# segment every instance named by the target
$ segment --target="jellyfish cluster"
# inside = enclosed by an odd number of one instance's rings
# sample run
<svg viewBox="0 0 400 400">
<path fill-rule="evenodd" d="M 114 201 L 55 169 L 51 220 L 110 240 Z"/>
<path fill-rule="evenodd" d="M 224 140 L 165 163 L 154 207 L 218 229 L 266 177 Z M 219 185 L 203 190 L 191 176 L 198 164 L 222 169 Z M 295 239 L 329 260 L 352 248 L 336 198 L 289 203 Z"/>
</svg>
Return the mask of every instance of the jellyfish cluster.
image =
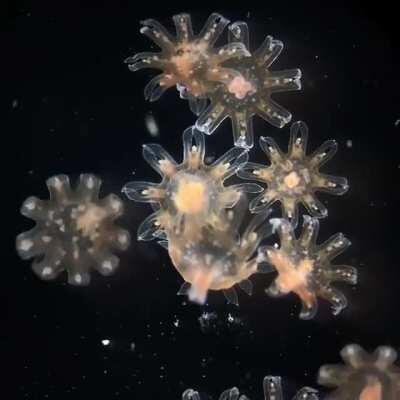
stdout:
<svg viewBox="0 0 400 400">
<path fill-rule="evenodd" d="M 150 68 L 162 71 L 144 87 L 145 98 L 150 101 L 158 100 L 167 89 L 175 87 L 182 99 L 186 100 L 197 119 L 183 134 L 183 154 L 181 163 L 177 161 L 162 147 L 156 143 L 143 145 L 143 158 L 160 176 L 160 182 L 132 181 L 123 185 L 122 192 L 129 200 L 151 204 L 152 211 L 137 228 L 137 241 L 155 241 L 167 251 L 171 263 L 183 281 L 178 293 L 201 305 L 207 303 L 209 292 L 222 292 L 230 304 L 239 305 L 236 287 L 251 295 L 253 290 L 252 275 L 266 272 L 272 279 L 266 286 L 266 293 L 273 298 L 293 293 L 301 300 L 300 319 L 310 319 L 316 316 L 319 298 L 331 304 L 333 314 L 338 315 L 348 304 L 346 297 L 334 284 L 338 281 L 353 285 L 357 283 L 357 268 L 331 262 L 351 244 L 345 235 L 338 233 L 318 245 L 317 238 L 320 222 L 328 216 L 328 209 L 316 196 L 317 191 L 341 196 L 350 188 L 347 179 L 321 172 L 321 167 L 336 154 L 338 144 L 333 140 L 326 141 L 311 154 L 307 154 L 308 127 L 300 120 L 291 125 L 287 153 L 283 152 L 271 137 L 260 136 L 259 143 L 268 160 L 266 165 L 252 162 L 250 153 L 254 145 L 253 117 L 257 115 L 276 128 L 282 128 L 292 120 L 292 114 L 273 100 L 274 93 L 301 90 L 301 72 L 298 68 L 276 71 L 270 68 L 283 49 L 283 43 L 268 36 L 255 51 L 250 45 L 248 24 L 242 21 L 231 23 L 223 16 L 213 13 L 200 32 L 195 35 L 189 14 L 178 14 L 173 17 L 176 30 L 175 37 L 154 19 L 143 20 L 140 32 L 150 38 L 162 51 L 156 52 L 142 52 L 125 59 L 130 71 Z M 22 206 L 20 213 L 37 223 L 32 229 L 19 235 L 16 240 L 17 253 L 24 259 L 32 259 L 32 269 L 41 280 L 55 280 L 65 270 L 68 284 L 84 286 L 90 283 L 92 269 L 106 276 L 115 272 L 120 262 L 119 254 L 129 248 L 130 234 L 115 223 L 123 218 L 123 201 L 114 194 L 99 199 L 101 180 L 95 174 L 81 174 L 76 188 L 71 186 L 67 175 L 57 175 L 46 180 L 50 195 L 49 201 L 29 196 Z M 389 347 L 378 348 L 371 356 L 353 344 L 341 352 L 346 365 L 321 367 L 319 383 L 337 388 L 329 398 L 344 400 L 399 400 L 400 373 L 393 363 L 397 354 Z M 211 135 L 226 118 L 231 118 L 234 146 L 212 163 L 206 156 L 206 135 Z M 267 376 L 264 380 L 264 395 L 266 400 L 283 400 L 280 378 Z M 296 400 L 313 400 L 318 398 L 314 389 L 304 388 L 295 396 Z M 234 388 L 223 393 L 219 400 L 247 400 Z M 229 42 L 218 49 L 214 45 L 227 26 Z M 183 400 L 200 400 L 199 394 L 189 388 L 183 395 Z M 295 234 L 300 220 L 304 221 L 300 235 Z"/>
<path fill-rule="evenodd" d="M 271 66 L 283 50 L 283 43 L 268 36 L 257 50 L 250 51 L 248 25 L 244 22 L 238 22 L 228 25 L 229 34 L 228 43 L 220 48 L 214 48 L 214 44 L 229 23 L 227 19 L 215 13 L 210 16 L 199 34 L 194 36 L 190 14 L 179 14 L 173 17 L 176 30 L 176 37 L 172 36 L 163 26 L 153 19 L 142 21 L 141 33 L 150 38 L 162 51 L 157 53 L 145 52 L 139 53 L 125 60 L 131 72 L 149 68 L 163 71 L 147 84 L 144 90 L 145 98 L 151 101 L 158 100 L 169 87 L 177 87 L 181 97 L 188 100 L 191 110 L 199 116 L 194 125 L 201 131 L 207 134 L 213 133 L 225 118 L 231 119 L 235 146 L 249 149 L 254 146 L 252 119 L 255 114 L 276 127 L 281 128 L 291 121 L 292 114 L 274 101 L 271 95 L 277 92 L 301 90 L 301 71 L 297 69 L 289 69 L 281 71 L 270 71 Z"/>
<path fill-rule="evenodd" d="M 368 353 L 358 345 L 353 344 L 346 346 L 340 353 L 346 365 L 325 365 L 320 368 L 318 375 L 318 383 L 323 387 L 338 388 L 323 398 L 314 388 L 306 387 L 299 390 L 291 400 L 399 400 L 400 396 L 400 368 L 394 364 L 397 358 L 397 353 L 392 347 L 386 346 L 379 347 L 372 353 Z M 290 400 L 289 397 L 284 397 L 281 378 L 277 376 L 266 376 L 263 381 L 264 400 Z M 247 396 L 240 393 L 238 388 L 234 387 L 225 391 L 220 395 L 219 400 L 250 400 Z M 199 393 L 192 389 L 187 389 L 182 395 L 182 400 L 203 400 Z"/>
</svg>

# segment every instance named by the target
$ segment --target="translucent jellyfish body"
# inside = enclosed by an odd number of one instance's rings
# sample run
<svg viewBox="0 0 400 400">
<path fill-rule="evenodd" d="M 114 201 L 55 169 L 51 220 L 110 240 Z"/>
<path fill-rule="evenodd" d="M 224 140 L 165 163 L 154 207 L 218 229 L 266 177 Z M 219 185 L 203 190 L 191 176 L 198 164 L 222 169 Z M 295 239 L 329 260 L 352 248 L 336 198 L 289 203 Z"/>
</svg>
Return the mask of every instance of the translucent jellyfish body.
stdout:
<svg viewBox="0 0 400 400">
<path fill-rule="evenodd" d="M 277 271 L 278 275 L 274 282 L 266 291 L 272 296 L 278 296 L 287 294 L 291 292 L 295 293 L 302 301 L 301 319 L 309 319 L 315 316 L 317 309 L 317 296 L 331 302 L 333 314 L 338 315 L 347 305 L 347 301 L 344 295 L 338 290 L 332 287 L 331 282 L 340 281 L 355 284 L 357 280 L 357 272 L 355 268 L 345 265 L 332 265 L 331 261 L 350 245 L 350 241 L 340 233 L 333 236 L 321 245 L 317 245 L 316 241 L 319 228 L 319 220 L 305 215 L 303 227 L 300 237 L 296 239 L 293 226 L 286 219 L 271 219 L 270 221 L 280 238 L 280 247 L 265 247 L 260 250 L 260 256 Z"/>
<path fill-rule="evenodd" d="M 56 278 L 64 269 L 68 275 L 68 283 L 75 285 L 87 285 L 90 281 L 90 268 L 95 269 L 103 275 L 109 275 L 114 272 L 119 263 L 119 258 L 111 251 L 116 250 L 124 250 L 129 246 L 130 240 L 129 233 L 114 224 L 115 219 L 123 214 L 123 205 L 120 199 L 112 193 L 103 199 L 99 199 L 101 180 L 92 174 L 81 174 L 76 190 L 71 188 L 68 176 L 64 175 L 59 175 L 49 178 L 46 183 L 50 193 L 50 200 L 41 200 L 35 197 L 30 197 L 22 204 L 21 213 L 37 223 L 34 228 L 19 235 L 16 240 L 16 247 L 19 254 L 23 259 L 34 258 L 32 266 L 34 272 L 43 280 L 50 280 Z"/>
<path fill-rule="evenodd" d="M 266 376 L 263 381 L 264 391 L 265 400 L 284 400 L 280 377 Z M 293 398 L 293 400 L 318 400 L 318 395 L 317 391 L 313 389 L 308 387 L 303 387 Z"/>
<path fill-rule="evenodd" d="M 400 368 L 394 364 L 397 358 L 397 353 L 393 348 L 384 346 L 378 348 L 371 354 L 362 349 L 360 346 L 353 344 L 345 347 L 341 352 L 341 357 L 345 361 L 345 365 L 325 365 L 320 368 L 318 380 L 319 384 L 337 389 L 327 396 L 326 400 L 396 400 L 400 399 Z"/>
<path fill-rule="evenodd" d="M 194 36 L 190 15 L 186 14 L 176 14 L 173 18 L 176 29 L 176 39 L 171 35 L 162 25 L 153 19 L 149 19 L 142 22 L 141 33 L 149 37 L 162 51 L 158 53 L 144 52 L 136 55 L 125 60 L 132 72 L 145 68 L 150 68 L 162 70 L 161 74 L 152 79 L 145 88 L 145 97 L 151 101 L 157 100 L 168 88 L 178 85 L 186 90 L 189 96 L 189 100 L 195 101 L 196 98 L 202 98 L 208 93 L 215 82 L 229 82 L 239 75 L 236 71 L 220 65 L 226 60 L 248 54 L 246 47 L 241 43 L 231 43 L 218 49 L 213 48 L 214 44 L 226 26 L 230 22 L 219 14 L 213 13 L 208 19 L 200 33 Z"/>
<path fill-rule="evenodd" d="M 252 118 L 256 114 L 274 126 L 281 128 L 291 120 L 291 113 L 271 99 L 272 93 L 297 90 L 301 89 L 301 70 L 293 69 L 281 71 L 270 71 L 270 67 L 280 54 L 284 44 L 268 35 L 262 45 L 248 56 L 235 57 L 223 64 L 230 69 L 239 72 L 230 81 L 219 84 L 217 89 L 207 94 L 211 101 L 207 109 L 201 114 L 196 124 L 197 128 L 208 134 L 212 134 L 225 118 L 231 117 L 235 146 L 249 148 L 253 147 L 253 135 Z M 241 22 L 236 22 L 229 27 L 229 42 L 234 43 L 239 42 L 249 49 L 249 36 L 247 23 Z"/>
<path fill-rule="evenodd" d="M 223 221 L 220 228 L 208 226 L 201 228 L 196 236 L 188 237 L 184 235 L 168 234 L 168 252 L 175 267 L 185 281 L 178 293 L 188 295 L 189 299 L 200 304 L 204 304 L 209 291 L 218 291 L 222 290 L 228 302 L 238 306 L 238 297 L 234 287 L 237 283 L 248 295 L 252 294 L 252 283 L 248 278 L 255 273 L 261 271 L 258 265 L 258 258 L 255 253 L 262 239 L 269 235 L 270 228 L 266 222 L 267 214 L 254 216 L 240 236 L 236 225 L 242 220 L 235 209 L 227 212 L 226 217 L 228 221 Z"/>
<path fill-rule="evenodd" d="M 138 232 L 138 240 L 149 240 L 172 233 L 176 236 L 183 236 L 187 239 L 196 237 L 204 226 L 211 226 L 217 229 L 224 229 L 221 225 L 227 220 L 220 217 L 223 210 L 234 207 L 243 192 L 259 193 L 262 189 L 259 185 L 248 183 L 225 186 L 224 181 L 238 171 L 247 162 L 248 154 L 244 149 L 233 148 L 213 163 L 209 165 L 205 163 L 205 142 L 203 133 L 189 127 L 183 134 L 183 161 L 179 164 L 158 144 L 143 145 L 143 157 L 162 177 L 162 181 L 158 184 L 146 182 L 128 182 L 122 190 L 130 200 L 151 203 L 157 210 L 140 225 Z"/>
<path fill-rule="evenodd" d="M 288 154 L 283 154 L 273 139 L 269 137 L 260 137 L 260 146 L 270 161 L 269 166 L 252 163 L 248 163 L 238 174 L 241 178 L 257 180 L 267 185 L 266 189 L 250 202 L 250 211 L 257 213 L 271 206 L 274 202 L 279 201 L 282 207 L 283 216 L 291 221 L 295 226 L 298 218 L 298 204 L 302 203 L 313 217 L 322 218 L 327 216 L 329 210 L 315 197 L 315 192 L 322 191 L 332 194 L 343 195 L 349 188 L 346 178 L 323 174 L 319 171 L 320 167 L 332 157 L 337 152 L 337 143 L 332 140 L 326 141 L 313 153 L 307 156 L 306 151 L 308 132 L 306 124 L 302 122 L 296 122 L 291 127 Z"/>
</svg>

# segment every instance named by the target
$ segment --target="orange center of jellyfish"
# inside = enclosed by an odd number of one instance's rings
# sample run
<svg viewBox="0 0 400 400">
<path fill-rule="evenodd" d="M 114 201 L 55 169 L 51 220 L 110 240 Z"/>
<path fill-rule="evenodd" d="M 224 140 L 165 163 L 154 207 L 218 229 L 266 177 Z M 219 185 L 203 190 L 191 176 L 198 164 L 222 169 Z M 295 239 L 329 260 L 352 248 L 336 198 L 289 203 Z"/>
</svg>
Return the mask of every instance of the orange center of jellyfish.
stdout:
<svg viewBox="0 0 400 400">
<path fill-rule="evenodd" d="M 178 184 L 177 192 L 175 193 L 173 198 L 175 205 L 180 212 L 188 214 L 195 214 L 199 212 L 204 209 L 206 202 L 207 198 L 204 183 L 197 181 L 192 181 L 182 178 Z"/>
<path fill-rule="evenodd" d="M 300 297 L 303 302 L 309 306 L 313 304 L 314 297 L 313 293 L 309 291 L 307 279 L 313 268 L 313 261 L 309 259 L 303 259 L 296 265 L 280 250 L 270 251 L 268 256 L 271 262 L 274 266 L 279 274 L 276 280 L 277 286 L 282 293 L 294 292 Z"/>
<path fill-rule="evenodd" d="M 284 179 L 284 182 L 286 186 L 290 189 L 292 189 L 297 186 L 300 182 L 300 178 L 296 172 L 295 171 L 291 171 Z"/>
<path fill-rule="evenodd" d="M 106 212 L 102 208 L 90 203 L 81 207 L 85 207 L 76 218 L 77 229 L 82 232 L 83 235 L 95 239 L 96 233 L 96 229 L 97 231 L 99 225 L 103 220 L 106 216 Z"/>
<path fill-rule="evenodd" d="M 187 43 L 182 43 L 175 55 L 171 57 L 171 62 L 174 64 L 178 74 L 180 74 L 183 79 L 187 79 L 193 75 L 197 66 L 199 66 L 201 60 L 207 58 L 207 52 L 206 54 L 207 46 L 205 43 L 189 43 L 185 42 Z"/>
<path fill-rule="evenodd" d="M 362 391 L 359 397 L 359 400 L 382 400 L 382 387 L 379 381 L 375 379 L 372 379 Z"/>
<path fill-rule="evenodd" d="M 234 94 L 237 99 L 242 99 L 246 97 L 248 93 L 253 93 L 256 91 L 253 85 L 242 76 L 237 76 L 228 84 L 227 88 L 230 93 Z"/>
</svg>

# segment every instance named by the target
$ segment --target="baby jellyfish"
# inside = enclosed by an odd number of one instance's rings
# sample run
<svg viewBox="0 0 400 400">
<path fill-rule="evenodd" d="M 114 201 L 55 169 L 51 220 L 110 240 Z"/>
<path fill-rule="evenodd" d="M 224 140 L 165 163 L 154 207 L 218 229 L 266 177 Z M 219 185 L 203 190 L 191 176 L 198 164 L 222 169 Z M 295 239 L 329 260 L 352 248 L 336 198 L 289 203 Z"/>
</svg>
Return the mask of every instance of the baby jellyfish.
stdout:
<svg viewBox="0 0 400 400">
<path fill-rule="evenodd" d="M 260 248 L 260 256 L 277 271 L 278 275 L 274 282 L 266 292 L 273 297 L 283 295 L 293 292 L 302 300 L 302 309 L 299 318 L 310 319 L 314 317 L 317 311 L 317 296 L 327 300 L 332 304 L 333 313 L 337 316 L 347 305 L 347 301 L 344 295 L 338 290 L 331 286 L 332 282 L 341 281 L 354 285 L 357 281 L 357 269 L 346 265 L 332 265 L 331 261 L 350 245 L 350 241 L 340 233 L 336 234 L 322 244 L 317 245 L 316 241 L 319 228 L 319 220 L 305 215 L 303 227 L 300 237 L 296 239 L 293 226 L 290 222 L 284 219 L 272 218 L 270 222 L 278 233 L 280 240 L 280 246 Z"/>
<path fill-rule="evenodd" d="M 149 37 L 155 44 L 161 48 L 161 52 L 147 52 L 139 53 L 125 60 L 130 70 L 135 71 L 145 68 L 151 68 L 161 70 L 161 74 L 152 79 L 146 86 L 144 91 L 146 99 L 153 101 L 157 100 L 168 88 L 175 86 L 182 90 L 191 103 L 191 108 L 196 109 L 196 102 L 200 100 L 199 105 L 200 109 L 204 104 L 204 97 L 214 86 L 216 82 L 229 82 L 239 75 L 235 70 L 221 66 L 224 62 L 230 59 L 249 54 L 243 43 L 230 43 L 218 49 L 213 48 L 215 43 L 229 21 L 217 13 L 213 13 L 208 19 L 200 33 L 194 36 L 190 14 L 180 14 L 173 16 L 176 32 L 176 37 L 172 36 L 160 23 L 153 19 L 148 19 L 142 22 L 141 33 Z"/>
<path fill-rule="evenodd" d="M 167 248 L 173 264 L 185 281 L 178 294 L 187 294 L 190 300 L 204 305 L 209 291 L 223 291 L 228 302 L 238 306 L 238 297 L 234 288 L 236 284 L 248 294 L 252 294 L 252 284 L 248 277 L 257 272 L 263 272 L 260 268 L 256 252 L 261 241 L 270 234 L 270 228 L 266 221 L 268 214 L 258 215 L 251 220 L 240 236 L 237 227 L 241 220 L 241 216 L 234 210 L 230 210 L 226 213 L 228 221 L 220 225 L 227 227 L 218 229 L 208 226 L 203 227 L 196 236 L 190 237 L 183 235 L 167 234 L 168 242 Z"/>
<path fill-rule="evenodd" d="M 327 216 L 329 210 L 315 197 L 315 192 L 322 191 L 336 195 L 343 195 L 349 188 L 346 178 L 323 174 L 318 169 L 337 152 L 337 143 L 332 140 L 326 141 L 313 153 L 307 156 L 306 151 L 308 132 L 306 124 L 300 121 L 293 124 L 291 128 L 289 145 L 287 154 L 283 154 L 273 139 L 269 137 L 260 137 L 260 146 L 267 156 L 270 162 L 268 166 L 253 163 L 249 163 L 237 173 L 241 178 L 257 180 L 267 185 L 266 189 L 250 202 L 250 210 L 255 213 L 271 206 L 274 202 L 279 201 L 282 207 L 283 217 L 290 220 L 296 225 L 298 217 L 298 204 L 302 203 L 313 217 L 322 218 Z"/>
<path fill-rule="evenodd" d="M 57 175 L 49 178 L 46 182 L 50 195 L 50 200 L 41 200 L 35 197 L 30 197 L 22 204 L 21 213 L 37 223 L 34 228 L 19 235 L 16 240 L 16 248 L 21 258 L 26 259 L 33 258 L 32 269 L 42 280 L 50 280 L 56 278 L 64 269 L 68 275 L 68 283 L 75 285 L 87 285 L 90 281 L 89 269 L 94 268 L 103 275 L 109 275 L 113 273 L 119 264 L 119 259 L 112 250 L 124 250 L 128 248 L 130 241 L 129 233 L 115 225 L 114 221 L 123 214 L 123 205 L 120 199 L 112 193 L 103 199 L 99 199 L 101 180 L 92 174 L 81 174 L 78 185 L 76 189 L 72 189 L 67 175 Z"/>
<path fill-rule="evenodd" d="M 231 118 L 235 146 L 247 148 L 254 147 L 252 119 L 255 114 L 259 116 L 274 126 L 281 128 L 291 120 L 291 113 L 275 102 L 271 97 L 274 93 L 287 91 L 300 90 L 301 86 L 300 80 L 302 72 L 298 69 L 293 69 L 278 71 L 271 71 L 270 67 L 278 57 L 284 47 L 282 42 L 267 35 L 265 40 L 257 50 L 229 59 L 224 65 L 237 73 L 231 76 L 228 82 L 224 81 L 218 84 L 217 88 L 208 94 L 211 102 L 207 109 L 202 112 L 196 124 L 197 128 L 208 134 L 212 134 L 225 118 Z M 229 40 L 231 44 L 239 42 L 249 50 L 249 36 L 248 27 L 245 22 L 236 22 L 229 27 Z"/>
<path fill-rule="evenodd" d="M 150 240 L 156 237 L 161 237 L 171 231 L 175 235 L 183 236 L 187 239 L 195 237 L 204 226 L 211 226 L 217 229 L 224 228 L 220 225 L 226 222 L 226 218 L 220 218 L 221 213 L 235 205 L 243 192 L 258 193 L 263 189 L 258 185 L 251 183 L 244 183 L 225 186 L 225 180 L 236 173 L 247 161 L 248 155 L 246 150 L 233 148 L 211 164 L 205 163 L 205 142 L 203 133 L 189 127 L 183 134 L 183 161 L 179 164 L 158 144 L 143 145 L 143 158 L 161 175 L 162 179 L 160 183 L 153 183 L 137 181 L 127 183 L 122 190 L 130 200 L 152 203 L 156 211 L 143 221 L 138 230 L 138 240 Z"/>
<path fill-rule="evenodd" d="M 393 348 L 385 346 L 378 347 L 373 353 L 368 353 L 358 345 L 354 344 L 345 347 L 341 352 L 341 356 L 346 365 L 326 365 L 321 367 L 319 371 L 318 383 L 326 387 L 337 388 L 336 390 L 327 396 L 326 400 L 396 400 L 400 399 L 400 368 L 394 364 L 397 358 L 397 353 Z"/>
</svg>

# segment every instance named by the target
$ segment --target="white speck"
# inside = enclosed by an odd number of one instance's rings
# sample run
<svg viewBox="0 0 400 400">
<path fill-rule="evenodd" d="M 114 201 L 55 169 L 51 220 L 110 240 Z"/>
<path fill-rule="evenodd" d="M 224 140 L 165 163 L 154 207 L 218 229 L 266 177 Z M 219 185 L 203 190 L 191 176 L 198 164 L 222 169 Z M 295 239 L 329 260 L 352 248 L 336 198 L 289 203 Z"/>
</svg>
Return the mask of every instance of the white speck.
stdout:
<svg viewBox="0 0 400 400">
<path fill-rule="evenodd" d="M 112 271 L 112 262 L 110 260 L 106 260 L 104 261 L 103 261 L 102 265 L 103 269 L 107 270 L 108 271 Z"/>
<path fill-rule="evenodd" d="M 283 221 L 279 218 L 271 218 L 270 221 L 271 226 L 272 224 L 272 229 L 273 233 L 275 233 L 277 229 L 281 226 L 282 222 Z"/>
<path fill-rule="evenodd" d="M 107 346 L 112 342 L 108 339 L 103 339 L 101 342 L 103 346 Z"/>
<path fill-rule="evenodd" d="M 147 114 L 145 118 L 145 124 L 150 136 L 154 137 L 158 137 L 159 135 L 159 128 L 157 123 L 153 115 L 151 114 Z"/>
<path fill-rule="evenodd" d="M 50 182 L 50 184 L 51 184 L 58 190 L 60 190 L 62 186 L 62 182 L 61 181 L 58 177 L 54 177 Z"/>
<path fill-rule="evenodd" d="M 136 347 L 135 343 L 133 341 L 130 345 L 130 349 L 131 351 L 135 351 Z"/>
<path fill-rule="evenodd" d="M 123 233 L 121 233 L 118 237 L 119 242 L 122 244 L 126 244 L 128 240 L 128 238 L 127 234 Z"/>
<path fill-rule="evenodd" d="M 82 282 L 82 276 L 80 274 L 76 274 L 74 277 L 75 282 L 79 284 L 83 283 Z"/>
<path fill-rule="evenodd" d="M 51 275 L 53 271 L 51 267 L 47 266 L 43 268 L 42 273 L 43 276 L 47 276 Z"/>
<path fill-rule="evenodd" d="M 227 318 L 228 322 L 232 323 L 234 320 L 234 319 L 230 313 L 229 313 Z"/>
<path fill-rule="evenodd" d="M 400 119 L 397 119 L 395 122 L 395 127 L 398 127 L 400 124 Z"/>
<path fill-rule="evenodd" d="M 29 210 L 34 210 L 36 206 L 36 204 L 35 200 L 30 200 L 28 201 L 24 204 L 24 207 Z"/>
<path fill-rule="evenodd" d="M 92 176 L 90 176 L 87 178 L 86 185 L 89 189 L 93 189 L 94 185 L 94 180 Z"/>
<path fill-rule="evenodd" d="M 346 141 L 346 145 L 348 148 L 352 148 L 353 142 L 352 144 L 352 139 L 351 141 L 350 139 Z"/>
<path fill-rule="evenodd" d="M 176 321 L 173 322 L 173 325 L 176 327 L 180 326 L 179 325 L 179 321 L 177 318 Z"/>
<path fill-rule="evenodd" d="M 31 249 L 33 246 L 33 241 L 29 239 L 23 239 L 25 240 L 21 240 L 19 244 L 19 249 L 23 251 L 27 251 Z"/>
<path fill-rule="evenodd" d="M 111 201 L 111 208 L 116 211 L 120 208 L 121 204 L 121 202 L 119 200 L 115 199 Z"/>
<path fill-rule="evenodd" d="M 18 107 L 18 99 L 14 99 L 12 102 L 12 108 L 14 109 Z"/>
</svg>

